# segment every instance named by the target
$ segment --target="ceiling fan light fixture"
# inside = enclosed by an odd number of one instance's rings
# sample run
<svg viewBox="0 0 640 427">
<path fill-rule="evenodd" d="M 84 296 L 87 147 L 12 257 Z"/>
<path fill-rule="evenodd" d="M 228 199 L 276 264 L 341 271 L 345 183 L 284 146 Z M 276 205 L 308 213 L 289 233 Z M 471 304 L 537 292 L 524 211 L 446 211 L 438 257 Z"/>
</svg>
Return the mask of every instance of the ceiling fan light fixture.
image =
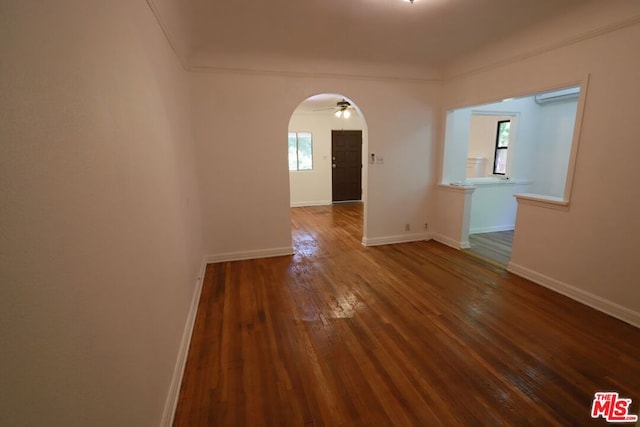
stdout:
<svg viewBox="0 0 640 427">
<path fill-rule="evenodd" d="M 343 116 L 346 120 L 347 119 L 351 116 L 351 112 L 350 111 L 345 109 L 343 112 Z"/>
<path fill-rule="evenodd" d="M 338 110 L 334 113 L 336 117 L 340 118 L 342 115 L 342 110 Z"/>
</svg>

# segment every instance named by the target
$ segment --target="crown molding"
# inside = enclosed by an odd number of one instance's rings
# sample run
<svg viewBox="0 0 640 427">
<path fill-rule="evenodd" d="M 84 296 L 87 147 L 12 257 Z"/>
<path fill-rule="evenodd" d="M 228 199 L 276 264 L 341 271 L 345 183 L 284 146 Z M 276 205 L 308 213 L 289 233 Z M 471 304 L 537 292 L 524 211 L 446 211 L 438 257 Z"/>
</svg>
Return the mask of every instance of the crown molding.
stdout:
<svg viewBox="0 0 640 427">
<path fill-rule="evenodd" d="M 187 71 L 198 73 L 221 74 L 248 75 L 254 75 L 280 77 L 301 78 L 335 79 L 381 81 L 394 82 L 417 83 L 442 83 L 443 79 L 439 78 L 419 77 L 408 77 L 385 75 L 370 75 L 346 73 L 331 73 L 281 70 L 272 70 L 256 68 L 245 68 L 221 67 L 202 65 L 190 65 L 186 67 Z"/>
<path fill-rule="evenodd" d="M 165 24 L 158 8 L 153 0 L 145 0 L 155 18 L 167 41 L 182 67 L 185 71 L 197 73 L 248 75 L 301 78 L 316 78 L 350 80 L 361 80 L 415 83 L 443 83 L 443 78 L 417 77 L 407 77 L 388 75 L 370 75 L 350 73 L 330 73 L 278 70 L 257 68 L 229 67 L 222 67 L 192 64 L 188 64 L 187 58 L 182 57 L 173 41 L 173 37 Z"/>
<path fill-rule="evenodd" d="M 606 34 L 632 26 L 640 23 L 640 15 L 636 15 L 624 20 L 597 28 L 556 42 L 480 66 L 456 73 L 448 74 L 444 71 L 442 77 L 438 78 L 432 77 L 407 77 L 388 75 L 371 75 L 347 73 L 328 73 L 239 67 L 222 67 L 203 65 L 187 64 L 187 58 L 182 57 L 172 39 L 172 35 L 164 23 L 160 13 L 153 0 L 145 0 L 163 33 L 168 43 L 182 67 L 185 71 L 197 73 L 254 75 L 280 77 L 303 78 L 316 78 L 350 80 L 362 80 L 375 81 L 436 84 L 459 79 L 516 63 Z M 438 71 L 447 70 L 444 66 Z"/>
<path fill-rule="evenodd" d="M 606 34 L 612 32 L 626 28 L 640 23 L 640 14 L 627 19 L 604 26 L 570 37 L 549 44 L 484 65 L 466 70 L 458 73 L 448 74 L 445 72 L 443 79 L 445 81 L 455 80 L 484 72 L 529 59 L 538 56 Z"/>
<path fill-rule="evenodd" d="M 177 59 L 182 68 L 186 71 L 188 71 L 186 64 L 186 59 L 181 56 L 175 44 L 172 39 L 170 32 L 164 24 L 160 14 L 159 10 L 153 0 L 146 0 L 147 4 L 155 18 L 157 23 L 164 35 L 166 40 Z"/>
</svg>

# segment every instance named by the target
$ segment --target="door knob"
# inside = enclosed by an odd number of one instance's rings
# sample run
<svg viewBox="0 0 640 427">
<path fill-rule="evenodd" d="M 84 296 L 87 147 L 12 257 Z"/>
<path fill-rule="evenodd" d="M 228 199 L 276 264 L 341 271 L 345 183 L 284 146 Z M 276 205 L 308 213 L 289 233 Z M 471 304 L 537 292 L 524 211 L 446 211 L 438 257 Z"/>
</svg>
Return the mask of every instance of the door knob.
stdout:
<svg viewBox="0 0 640 427">
<path fill-rule="evenodd" d="M 332 168 L 336 168 L 336 164 L 332 164 Z"/>
</svg>

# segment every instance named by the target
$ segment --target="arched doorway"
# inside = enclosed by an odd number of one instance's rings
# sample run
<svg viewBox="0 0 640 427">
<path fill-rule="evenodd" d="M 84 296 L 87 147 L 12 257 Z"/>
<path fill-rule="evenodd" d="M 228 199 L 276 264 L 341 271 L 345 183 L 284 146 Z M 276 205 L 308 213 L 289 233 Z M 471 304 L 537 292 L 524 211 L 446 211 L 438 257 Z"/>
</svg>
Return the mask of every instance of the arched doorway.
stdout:
<svg viewBox="0 0 640 427">
<path fill-rule="evenodd" d="M 367 163 L 368 132 L 366 122 L 361 110 L 353 100 L 341 94 L 331 93 L 324 93 L 309 97 L 300 103 L 290 117 L 288 128 L 289 175 L 290 181 L 290 204 L 291 208 L 332 207 L 340 204 L 359 205 L 360 215 L 357 238 L 362 241 L 365 218 Z"/>
</svg>

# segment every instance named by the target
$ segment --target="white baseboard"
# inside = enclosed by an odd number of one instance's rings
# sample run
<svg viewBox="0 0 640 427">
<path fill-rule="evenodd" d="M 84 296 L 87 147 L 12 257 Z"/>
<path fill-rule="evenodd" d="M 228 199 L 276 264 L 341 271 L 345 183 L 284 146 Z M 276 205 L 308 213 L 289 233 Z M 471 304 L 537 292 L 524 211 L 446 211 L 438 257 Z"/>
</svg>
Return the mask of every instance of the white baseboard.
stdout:
<svg viewBox="0 0 640 427">
<path fill-rule="evenodd" d="M 203 259 L 192 298 L 191 304 L 183 332 L 171 382 L 165 405 L 161 422 L 161 426 L 166 427 L 171 427 L 173 423 L 185 367 L 200 298 L 207 262 Z"/>
<path fill-rule="evenodd" d="M 507 224 L 509 225 L 504 225 L 485 227 L 479 227 L 470 229 L 469 234 L 477 234 L 494 232 L 505 231 L 510 231 L 515 229 L 515 224 Z"/>
<path fill-rule="evenodd" d="M 257 250 L 225 253 L 205 256 L 205 263 L 217 263 L 231 261 L 247 260 L 250 259 L 265 258 L 281 256 L 293 255 L 293 250 L 291 245 L 286 247 L 274 248 Z"/>
<path fill-rule="evenodd" d="M 323 206 L 332 205 L 332 201 L 328 200 L 323 200 L 321 201 L 291 202 L 289 207 L 299 207 L 318 206 Z"/>
<path fill-rule="evenodd" d="M 393 244 L 404 243 L 429 240 L 431 239 L 431 233 L 420 233 L 418 234 L 402 235 L 381 237 L 377 238 L 369 238 L 363 237 L 362 242 L 363 246 L 376 246 Z"/>
<path fill-rule="evenodd" d="M 431 236 L 433 240 L 435 240 L 439 242 L 455 249 L 466 249 L 470 248 L 470 243 L 467 241 L 457 241 L 448 237 L 439 234 L 433 233 Z"/>
<path fill-rule="evenodd" d="M 611 301 L 605 299 L 596 295 L 547 276 L 517 264 L 509 262 L 507 268 L 509 272 L 513 273 L 570 298 L 632 325 L 640 328 L 640 313 L 636 312 Z"/>
<path fill-rule="evenodd" d="M 166 427 L 171 427 L 173 423 L 185 367 L 198 308 L 206 268 L 207 264 L 219 262 L 272 257 L 286 255 L 292 255 L 293 251 L 291 246 L 287 247 L 262 250 L 238 252 L 204 256 L 194 291 L 191 304 L 183 332 L 171 382 L 165 405 L 161 422 L 161 426 Z"/>
</svg>

